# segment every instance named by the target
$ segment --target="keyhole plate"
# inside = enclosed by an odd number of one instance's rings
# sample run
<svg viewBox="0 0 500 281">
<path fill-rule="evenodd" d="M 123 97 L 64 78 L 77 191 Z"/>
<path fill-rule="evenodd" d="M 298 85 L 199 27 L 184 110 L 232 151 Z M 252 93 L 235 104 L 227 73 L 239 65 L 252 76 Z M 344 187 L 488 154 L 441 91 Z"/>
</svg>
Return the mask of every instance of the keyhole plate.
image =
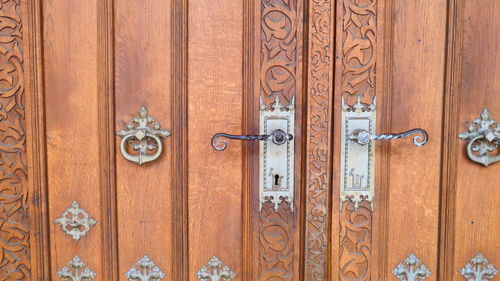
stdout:
<svg viewBox="0 0 500 281">
<path fill-rule="evenodd" d="M 260 185 L 259 189 L 260 197 L 260 210 L 262 209 L 262 205 L 267 202 L 272 202 L 276 211 L 283 200 L 289 203 L 293 212 L 294 184 L 294 139 L 285 142 L 279 145 L 271 141 L 264 141 L 259 143 L 260 157 Z M 276 130 L 281 130 L 287 134 L 294 135 L 295 123 L 294 99 L 286 106 L 282 105 L 278 97 L 275 102 L 269 106 L 265 105 L 261 98 L 260 123 L 260 135 L 270 135 Z"/>
</svg>

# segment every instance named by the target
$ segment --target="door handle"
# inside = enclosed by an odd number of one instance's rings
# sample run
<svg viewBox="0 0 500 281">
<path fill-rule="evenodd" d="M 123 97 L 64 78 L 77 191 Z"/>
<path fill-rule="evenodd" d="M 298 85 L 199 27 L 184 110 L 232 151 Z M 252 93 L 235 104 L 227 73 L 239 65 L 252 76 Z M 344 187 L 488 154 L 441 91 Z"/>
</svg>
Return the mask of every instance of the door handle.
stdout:
<svg viewBox="0 0 500 281">
<path fill-rule="evenodd" d="M 500 128 L 496 120 L 492 119 L 489 111 L 485 108 L 480 115 L 480 118 L 475 119 L 469 127 L 467 132 L 461 133 L 457 136 L 463 140 L 468 141 L 466 153 L 471 161 L 482 164 L 486 166 L 500 161 L 500 154 L 496 155 L 489 155 L 493 152 L 500 146 Z"/>
<path fill-rule="evenodd" d="M 352 134 L 348 136 L 348 139 L 356 142 L 361 145 L 365 145 L 369 144 L 373 140 L 393 140 L 407 137 L 411 135 L 419 133 L 420 135 L 414 136 L 413 142 L 417 146 L 421 146 L 425 145 L 428 141 L 428 133 L 422 129 L 417 128 L 408 131 L 396 134 L 386 134 L 388 133 L 380 134 L 372 134 L 366 130 L 360 129 L 353 130 Z"/>
<path fill-rule="evenodd" d="M 234 135 L 223 133 L 219 133 L 215 134 L 212 138 L 212 146 L 215 150 L 220 151 L 224 151 L 227 147 L 227 142 L 224 138 L 239 140 L 250 141 L 267 141 L 271 140 L 274 144 L 281 145 L 289 141 L 293 140 L 293 135 L 285 133 L 282 129 L 276 129 L 271 134 L 255 135 Z"/>
</svg>

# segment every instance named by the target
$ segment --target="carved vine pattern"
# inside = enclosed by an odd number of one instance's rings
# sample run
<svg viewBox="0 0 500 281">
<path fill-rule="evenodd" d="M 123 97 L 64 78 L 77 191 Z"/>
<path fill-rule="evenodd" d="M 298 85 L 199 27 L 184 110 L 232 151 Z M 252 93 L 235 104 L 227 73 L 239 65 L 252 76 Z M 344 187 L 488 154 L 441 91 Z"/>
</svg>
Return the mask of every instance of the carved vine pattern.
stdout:
<svg viewBox="0 0 500 281">
<path fill-rule="evenodd" d="M 359 95 L 367 100 L 371 101 L 375 95 L 376 51 L 377 0 L 342 0 L 342 45 L 341 49 L 342 65 L 342 93 L 348 104 L 353 104 Z M 340 214 L 340 244 L 339 267 L 339 277 L 341 281 L 365 281 L 370 280 L 371 254 L 372 248 L 372 210 L 369 202 L 362 201 L 357 211 L 352 203 L 344 204 Z"/>
<path fill-rule="evenodd" d="M 270 105 L 274 100 L 277 95 L 284 104 L 288 104 L 297 91 L 296 87 L 297 57 L 297 26 L 299 23 L 297 17 L 297 10 L 298 0 L 261 0 L 261 46 L 260 92 L 265 104 Z"/>
<path fill-rule="evenodd" d="M 2 280 L 30 280 L 29 232 L 27 176 L 25 132 L 25 112 L 24 97 L 22 39 L 22 25 L 20 13 L 20 0 L 0 0 L 0 7 L 0 275 Z"/>
<path fill-rule="evenodd" d="M 339 277 L 341 281 L 370 281 L 370 268 L 372 229 L 372 211 L 370 203 L 366 201 L 362 201 L 356 211 L 353 202 L 348 201 L 344 204 L 340 216 L 340 252 Z"/>
<path fill-rule="evenodd" d="M 271 105 L 277 96 L 285 106 L 296 96 L 297 88 L 297 68 L 298 28 L 299 24 L 298 11 L 299 0 L 261 0 L 260 15 L 260 69 L 260 94 L 265 104 Z M 259 240 L 259 280 L 294 280 L 294 233 L 293 228 L 294 216 L 290 206 L 287 202 L 282 202 L 276 212 L 274 206 L 268 202 L 264 204 L 260 213 Z"/>
<path fill-rule="evenodd" d="M 260 213 L 261 225 L 259 236 L 260 244 L 260 252 L 259 257 L 260 261 L 259 272 L 259 280 L 273 281 L 271 280 L 290 281 L 294 280 L 293 271 L 293 266 L 294 246 L 292 232 L 293 213 L 291 212 L 290 205 L 284 200 L 279 206 L 277 211 L 274 210 L 274 204 L 271 202 L 265 202 Z"/>
<path fill-rule="evenodd" d="M 375 94 L 375 70 L 376 48 L 376 10 L 377 0 L 343 0 L 342 37 L 342 61 L 343 65 L 342 80 L 342 95 L 346 97 L 348 104 L 352 104 L 355 100 L 355 96 L 363 96 L 371 101 Z"/>
<path fill-rule="evenodd" d="M 330 95 L 331 79 L 330 75 L 331 61 L 331 37 L 333 32 L 330 0 L 313 0 L 311 4 L 310 25 L 311 33 L 309 87 L 308 106 L 308 125 L 307 158 L 308 168 L 307 172 L 306 225 L 305 280 L 327 280 L 328 240 L 328 187 L 329 183 L 328 166 L 329 152 L 328 141 L 329 137 Z"/>
</svg>

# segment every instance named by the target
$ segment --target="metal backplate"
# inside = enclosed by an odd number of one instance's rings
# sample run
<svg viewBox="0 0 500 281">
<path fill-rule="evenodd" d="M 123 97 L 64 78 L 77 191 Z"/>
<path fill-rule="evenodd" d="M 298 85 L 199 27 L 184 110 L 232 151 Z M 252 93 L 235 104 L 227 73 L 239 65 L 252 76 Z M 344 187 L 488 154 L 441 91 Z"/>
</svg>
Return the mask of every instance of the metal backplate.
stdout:
<svg viewBox="0 0 500 281">
<path fill-rule="evenodd" d="M 361 145 L 354 141 L 349 140 L 349 136 L 359 130 L 365 130 L 371 134 L 375 134 L 376 116 L 375 107 L 376 101 L 369 105 L 360 103 L 362 102 L 358 97 L 356 104 L 352 106 L 346 105 L 344 98 L 342 101 L 342 124 L 341 147 L 341 186 L 340 191 L 341 207 L 342 209 L 342 203 L 348 200 L 352 201 L 355 205 L 356 210 L 361 201 L 365 200 L 373 203 L 374 191 L 374 176 L 375 154 L 375 146 L 373 141 L 365 145 Z"/>
<path fill-rule="evenodd" d="M 260 211 L 264 202 L 273 202 L 276 211 L 280 203 L 284 200 L 288 202 L 293 212 L 294 186 L 294 140 L 291 140 L 279 146 L 271 141 L 266 141 L 260 142 Z M 261 98 L 260 103 L 260 135 L 269 135 L 274 131 L 280 129 L 286 133 L 294 135 L 295 125 L 295 115 L 294 100 L 291 101 L 288 106 L 283 106 L 277 96 L 275 102 L 270 106 L 265 105 Z"/>
</svg>

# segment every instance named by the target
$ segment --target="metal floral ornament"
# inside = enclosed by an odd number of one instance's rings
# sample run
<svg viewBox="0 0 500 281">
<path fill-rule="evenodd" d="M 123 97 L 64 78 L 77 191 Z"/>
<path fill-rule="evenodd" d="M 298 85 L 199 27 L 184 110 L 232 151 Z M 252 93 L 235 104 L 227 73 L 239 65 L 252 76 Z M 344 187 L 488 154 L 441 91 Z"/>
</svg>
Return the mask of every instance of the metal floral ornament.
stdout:
<svg viewBox="0 0 500 281">
<path fill-rule="evenodd" d="M 468 141 L 467 147 L 466 149 L 469 159 L 477 163 L 487 166 L 500 161 L 500 154 L 492 155 L 493 152 L 497 150 L 500 145 L 500 128 L 496 120 L 492 119 L 489 111 L 485 108 L 480 115 L 480 118 L 475 119 L 469 127 L 467 132 L 461 133 L 457 136 L 463 140 Z"/>
</svg>

